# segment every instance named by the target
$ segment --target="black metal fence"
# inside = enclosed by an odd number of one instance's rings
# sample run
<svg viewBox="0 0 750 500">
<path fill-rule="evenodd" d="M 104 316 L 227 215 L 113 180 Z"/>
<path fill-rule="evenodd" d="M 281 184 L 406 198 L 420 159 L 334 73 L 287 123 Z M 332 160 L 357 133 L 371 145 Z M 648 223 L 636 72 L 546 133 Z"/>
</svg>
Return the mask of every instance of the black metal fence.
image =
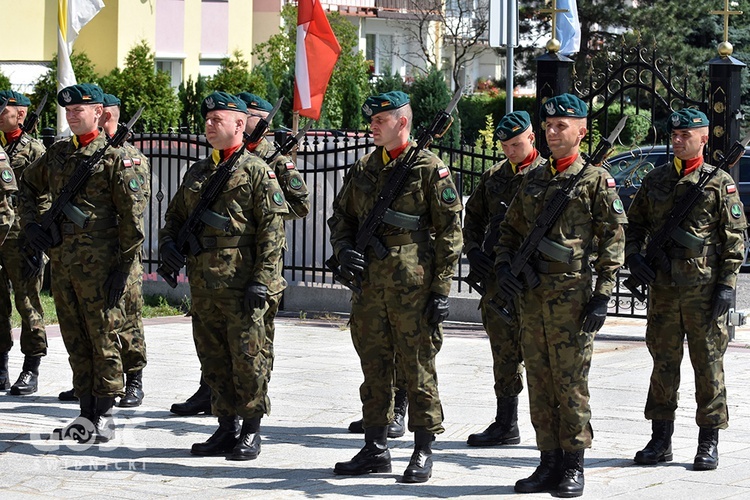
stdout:
<svg viewBox="0 0 750 500">
<path fill-rule="evenodd" d="M 287 222 L 286 227 L 288 249 L 285 254 L 285 277 L 289 282 L 322 283 L 333 284 L 333 277 L 324 264 L 332 251 L 329 242 L 329 232 L 326 222 L 330 216 L 333 199 L 342 186 L 344 175 L 359 157 L 375 149 L 370 135 L 364 132 L 319 130 L 310 132 L 300 145 L 296 154 L 296 166 L 305 179 L 311 194 L 311 211 L 307 219 Z M 148 280 L 157 280 L 156 269 L 158 265 L 158 231 L 162 224 L 167 206 L 189 165 L 210 153 L 210 147 L 203 135 L 142 133 L 134 135 L 131 141 L 151 160 L 151 201 L 145 213 L 146 239 L 144 246 L 144 265 Z M 485 146 L 464 145 L 459 148 L 433 146 L 432 150 L 451 168 L 458 189 L 466 199 L 476 186 L 482 173 L 503 157 L 496 143 Z M 617 285 L 610 307 L 610 314 L 616 316 L 645 317 L 646 304 L 634 300 L 628 290 Z M 468 273 L 468 263 L 463 258 L 455 279 L 454 294 L 476 294 L 461 278 Z"/>
</svg>

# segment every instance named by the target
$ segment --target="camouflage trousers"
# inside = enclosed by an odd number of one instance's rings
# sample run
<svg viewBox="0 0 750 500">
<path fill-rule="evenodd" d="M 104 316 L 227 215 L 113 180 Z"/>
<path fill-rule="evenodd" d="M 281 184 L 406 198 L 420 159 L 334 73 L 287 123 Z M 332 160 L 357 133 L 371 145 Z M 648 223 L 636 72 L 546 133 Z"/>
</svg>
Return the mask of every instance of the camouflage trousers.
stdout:
<svg viewBox="0 0 750 500">
<path fill-rule="evenodd" d="M 486 302 L 483 298 L 480 302 L 480 307 L 483 326 L 489 338 L 493 362 L 494 386 L 494 391 L 497 398 L 515 397 L 523 390 L 523 360 L 520 342 L 520 334 L 519 315 L 517 311 L 513 314 L 513 321 L 509 325 Z"/>
<path fill-rule="evenodd" d="M 69 356 L 69 361 L 73 374 L 73 385 L 77 396 L 90 394 L 96 397 L 114 397 L 123 394 L 123 370 L 121 358 L 121 343 L 119 334 L 124 322 L 124 312 L 121 306 L 108 309 L 105 298 L 104 284 L 110 272 L 109 266 L 100 262 L 64 264 L 53 258 L 51 265 L 52 294 L 54 298 L 61 334 Z"/>
<path fill-rule="evenodd" d="M 360 395 L 363 405 L 363 427 L 387 426 L 394 418 L 393 408 L 394 370 L 398 361 L 398 371 L 405 381 L 409 404 L 408 411 L 408 426 L 410 431 L 421 429 L 436 434 L 443 433 L 443 411 L 438 392 L 435 358 L 442 345 L 443 338 L 442 327 L 429 325 L 423 316 L 429 294 L 428 286 L 418 286 L 407 288 L 375 288 L 364 283 L 361 295 L 353 295 L 350 325 L 353 343 L 360 359 L 364 380 L 360 388 Z"/>
<path fill-rule="evenodd" d="M 589 403 L 588 376 L 592 358 L 594 334 L 581 332 L 583 309 L 591 294 L 590 280 L 582 279 L 579 274 L 560 275 L 540 275 L 541 283 L 537 288 L 525 291 L 521 298 L 521 340 L 528 385 L 531 420 L 536 433 L 537 448 L 542 452 L 561 448 L 567 451 L 577 451 L 591 446 L 593 434 L 590 424 L 591 413 Z"/>
<path fill-rule="evenodd" d="M 36 357 L 47 355 L 47 341 L 42 308 L 39 295 L 42 287 L 43 275 L 29 280 L 22 277 L 25 262 L 22 253 L 22 240 L 16 239 L 7 239 L 0 248 L 0 310 L 0 353 L 9 352 L 13 346 L 11 321 L 12 307 L 13 301 L 21 319 L 20 347 L 23 355 Z"/>
<path fill-rule="evenodd" d="M 679 398 L 680 370 L 686 337 L 695 380 L 697 410 L 695 419 L 698 426 L 724 430 L 728 425 L 728 417 L 723 360 L 729 341 L 725 315 L 717 321 L 712 319 L 712 300 L 715 284 L 692 286 L 652 286 L 649 293 L 648 320 L 646 335 L 646 342 L 654 364 L 645 409 L 645 417 L 650 420 L 674 420 Z"/>
<path fill-rule="evenodd" d="M 244 291 L 221 289 L 203 289 L 191 288 L 193 336 L 204 379 L 211 389 L 213 414 L 219 416 L 238 416 L 248 418 L 270 414 L 270 401 L 267 395 L 266 361 L 263 351 L 265 344 L 264 308 L 243 312 Z"/>
<path fill-rule="evenodd" d="M 278 312 L 281 300 L 283 296 L 283 292 L 267 296 L 267 303 L 268 307 L 264 315 L 265 335 L 265 342 L 263 348 L 263 355 L 265 359 L 266 367 L 265 369 L 267 380 L 270 383 L 271 373 L 273 369 L 274 356 L 274 348 L 273 344 L 275 336 L 275 318 Z"/>
<path fill-rule="evenodd" d="M 144 306 L 144 302 L 142 290 L 142 277 L 132 283 L 129 283 L 122 298 L 125 314 L 125 321 L 120 334 L 122 345 L 122 350 L 121 354 L 122 358 L 123 368 L 126 373 L 132 374 L 141 371 L 147 363 L 145 338 L 142 317 L 142 311 Z"/>
</svg>

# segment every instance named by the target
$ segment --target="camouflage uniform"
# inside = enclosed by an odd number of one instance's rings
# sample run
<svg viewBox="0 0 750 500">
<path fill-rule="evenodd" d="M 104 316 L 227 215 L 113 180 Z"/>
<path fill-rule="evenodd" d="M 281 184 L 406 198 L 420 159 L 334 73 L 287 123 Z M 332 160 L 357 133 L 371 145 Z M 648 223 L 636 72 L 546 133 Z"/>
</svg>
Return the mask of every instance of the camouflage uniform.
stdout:
<svg viewBox="0 0 750 500">
<path fill-rule="evenodd" d="M 90 395 L 100 398 L 110 398 L 122 394 L 123 376 L 119 334 L 124 322 L 123 301 L 115 308 L 108 308 L 104 284 L 113 271 L 129 273 L 141 249 L 144 237 L 141 219 L 146 202 L 134 169 L 126 164 L 124 151 L 110 149 L 96 166 L 95 171 L 72 201 L 73 205 L 87 217 L 88 222 L 84 228 L 65 218 L 60 225 L 61 244 L 50 249 L 52 288 L 62 336 L 65 343 L 73 373 L 73 385 L 77 396 Z M 61 191 L 80 163 L 105 145 L 104 133 L 100 133 L 92 142 L 84 146 L 79 145 L 76 137 L 54 143 L 41 158 L 26 169 L 21 184 L 23 225 L 36 222 Z"/>
<path fill-rule="evenodd" d="M 723 356 L 729 343 L 725 315 L 714 321 L 712 314 L 712 301 L 715 285 L 721 284 L 734 288 L 738 271 L 744 257 L 743 231 L 747 225 L 743 208 L 734 182 L 728 173 L 720 171 L 712 178 L 700 200 L 679 228 L 703 241 L 702 249 L 688 249 L 673 241 L 666 250 L 671 266 L 671 273 L 656 269 L 656 279 L 650 288 L 646 342 L 654 363 L 645 410 L 646 419 L 674 421 L 677 408 L 683 345 L 686 336 L 695 377 L 697 410 L 696 421 L 701 428 L 724 429 L 729 424 L 724 381 Z M 629 210 L 626 255 L 636 254 L 644 248 L 649 235 L 653 235 L 663 224 L 674 204 L 698 179 L 701 171 L 712 167 L 706 163 L 682 178 L 672 162 L 654 169 L 645 178 Z"/>
<path fill-rule="evenodd" d="M 409 430 L 423 430 L 435 434 L 443 432 L 443 412 L 438 393 L 435 357 L 443 343 L 442 327 L 429 324 L 423 313 L 432 292 L 448 297 L 452 279 L 462 244 L 462 237 L 458 214 L 462 207 L 460 199 L 448 169 L 434 154 L 422 150 L 409 175 L 404 188 L 391 205 L 391 210 L 419 217 L 419 228 L 413 231 L 389 224 L 383 225 L 380 237 L 390 253 L 380 261 L 370 248 L 366 253 L 367 267 L 363 274 L 361 295 L 353 295 L 351 318 L 351 336 L 361 362 L 364 378 L 360 391 L 363 407 L 364 427 L 386 427 L 393 419 L 394 356 L 405 379 L 409 403 Z M 344 185 L 334 201 L 333 215 L 328 222 L 331 232 L 331 242 L 336 255 L 346 248 L 354 247 L 356 233 L 373 206 L 395 162 L 384 163 L 384 149 L 378 146 L 373 152 L 360 158 L 345 176 Z M 401 155 L 405 155 L 415 145 L 413 141 Z"/>
<path fill-rule="evenodd" d="M 22 353 L 27 356 L 37 357 L 47 355 L 47 341 L 42 308 L 39 295 L 42 287 L 43 274 L 30 279 L 23 278 L 23 271 L 26 265 L 23 254 L 26 240 L 21 237 L 20 215 L 18 195 L 12 198 L 15 212 L 15 220 L 0 251 L 0 318 L 4 318 L 0 323 L 0 353 L 8 352 L 13 344 L 11 332 L 12 328 L 10 320 L 12 311 L 11 290 L 14 292 L 13 299 L 22 321 L 20 340 Z M 5 145 L 5 150 L 9 151 L 14 148 L 10 162 L 16 178 L 21 179 L 25 168 L 44 154 L 44 145 L 24 132 L 16 141 Z"/>
<path fill-rule="evenodd" d="M 611 296 L 618 268 L 623 264 L 625 216 L 612 179 L 606 170 L 589 166 L 576 186 L 571 201 L 561 216 L 546 235 L 549 240 L 572 250 L 572 263 L 560 262 L 540 253 L 533 264 L 541 282 L 537 288 L 524 290 L 518 302 L 520 307 L 522 351 L 527 373 L 531 420 L 536 432 L 537 446 L 543 452 L 562 448 L 565 452 L 574 452 L 590 447 L 593 434 L 590 424 L 588 377 L 593 348 L 594 333 L 582 331 L 584 308 L 592 295 L 592 271 L 588 261 L 593 249 L 597 254 L 594 265 L 597 275 L 594 293 Z M 510 261 L 533 226 L 544 205 L 570 177 L 578 173 L 584 164 L 580 156 L 565 171 L 554 174 L 549 162 L 544 162 L 526 175 L 501 224 L 496 265 Z M 594 248 L 594 239 L 598 237 L 598 246 Z"/>
<path fill-rule="evenodd" d="M 309 194 L 307 186 L 302 175 L 296 168 L 291 158 L 287 156 L 279 155 L 268 165 L 275 173 L 287 203 L 288 213 L 283 216 L 284 220 L 294 220 L 306 218 L 310 210 Z M 278 261 L 278 278 L 274 280 L 269 287 L 267 298 L 268 308 L 264 317 L 264 321 L 266 332 L 266 342 L 263 349 L 267 364 L 267 373 L 269 380 L 273 367 L 274 355 L 273 344 L 275 336 L 275 325 L 274 321 L 279 309 L 284 290 L 287 284 L 283 276 L 283 258 Z M 262 139 L 253 151 L 262 159 L 269 157 L 273 154 L 274 150 L 272 146 L 266 139 Z M 285 244 L 284 250 L 288 250 Z"/>
<path fill-rule="evenodd" d="M 230 219 L 230 232 L 207 225 L 199 238 L 204 250 L 196 256 L 187 256 L 187 272 L 191 289 L 193 333 L 204 379 L 211 388 L 213 413 L 220 417 L 258 417 L 270 412 L 270 402 L 267 396 L 267 368 L 263 348 L 265 344 L 264 308 L 245 312 L 243 304 L 246 287 L 252 282 L 262 283 L 270 289 L 276 279 L 285 241 L 282 216 L 287 213 L 286 203 L 273 171 L 254 155 L 245 152 L 236 165 L 237 169 L 212 207 L 215 212 Z M 187 172 L 165 215 L 165 225 L 160 231 L 160 246 L 175 240 L 180 229 L 199 200 L 202 187 L 214 173 L 219 162 L 218 150 L 213 156 L 195 163 Z"/>
<path fill-rule="evenodd" d="M 534 161 L 520 172 L 516 172 L 509 160 L 502 161 L 483 173 L 475 190 L 466 202 L 463 233 L 465 254 L 477 248 L 494 258 L 494 247 L 497 241 L 499 226 L 525 175 L 543 160 L 539 154 Z M 486 300 L 496 295 L 498 291 L 494 275 L 484 284 L 488 294 L 480 302 L 483 326 L 489 337 L 492 353 L 495 385 L 494 390 L 497 398 L 513 397 L 519 394 L 523 388 L 522 374 L 523 369 L 519 335 L 520 328 L 517 311 L 511 324 L 506 323 L 492 308 L 488 306 Z"/>
</svg>

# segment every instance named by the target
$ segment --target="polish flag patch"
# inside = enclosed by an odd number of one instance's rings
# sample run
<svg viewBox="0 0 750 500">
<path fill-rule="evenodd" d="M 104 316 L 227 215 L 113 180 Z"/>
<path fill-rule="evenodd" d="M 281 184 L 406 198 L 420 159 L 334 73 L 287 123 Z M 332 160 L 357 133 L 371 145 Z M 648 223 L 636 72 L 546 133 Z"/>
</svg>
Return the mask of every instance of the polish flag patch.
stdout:
<svg viewBox="0 0 750 500">
<path fill-rule="evenodd" d="M 731 194 L 736 192 L 736 186 L 735 184 L 731 184 L 726 186 L 726 190 L 727 194 Z"/>
<path fill-rule="evenodd" d="M 276 178 L 276 174 L 272 171 L 271 170 L 267 171 L 268 178 L 274 179 Z"/>
<path fill-rule="evenodd" d="M 123 164 L 126 168 L 130 168 L 132 166 L 132 162 L 129 158 L 125 158 L 124 160 L 123 158 Z"/>
<path fill-rule="evenodd" d="M 0 150 L 0 160 L 6 160 L 6 156 L 4 152 L 5 151 Z"/>
<path fill-rule="evenodd" d="M 450 175 L 450 172 L 448 168 L 446 167 L 442 167 L 438 170 L 439 178 L 444 178 Z"/>
<path fill-rule="evenodd" d="M 614 178 L 607 178 L 607 187 L 610 188 L 615 188 L 616 186 L 616 182 Z"/>
<path fill-rule="evenodd" d="M 141 159 L 139 158 L 133 158 L 133 163 L 134 165 L 139 166 L 141 163 Z"/>
<path fill-rule="evenodd" d="M 287 161 L 285 165 L 286 169 L 289 170 L 293 170 L 295 167 L 294 163 L 290 161 Z"/>
</svg>

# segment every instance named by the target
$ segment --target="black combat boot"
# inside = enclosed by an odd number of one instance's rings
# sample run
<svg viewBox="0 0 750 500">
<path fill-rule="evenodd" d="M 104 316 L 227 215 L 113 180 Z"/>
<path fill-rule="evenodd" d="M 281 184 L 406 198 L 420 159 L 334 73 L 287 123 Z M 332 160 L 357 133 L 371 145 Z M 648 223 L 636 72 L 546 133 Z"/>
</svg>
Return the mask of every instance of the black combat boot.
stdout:
<svg viewBox="0 0 750 500">
<path fill-rule="evenodd" d="M 218 418 L 219 428 L 214 433 L 206 442 L 193 444 L 191 450 L 191 454 L 201 456 L 208 456 L 223 455 L 232 452 L 238 442 L 240 434 L 240 428 L 238 416 L 223 416 Z"/>
<path fill-rule="evenodd" d="M 584 486 L 584 450 L 578 450 L 573 452 L 565 451 L 563 459 L 563 476 L 557 487 L 557 496 L 564 498 L 578 497 L 583 494 Z"/>
<path fill-rule="evenodd" d="M 33 357 L 29 356 L 25 356 L 22 371 L 18 379 L 12 386 L 10 391 L 12 395 L 28 395 L 37 391 L 38 387 L 38 371 L 40 364 L 41 356 L 37 356 Z"/>
<path fill-rule="evenodd" d="M 142 378 L 142 371 L 140 370 L 133 373 L 128 373 L 126 376 L 125 395 L 121 397 L 118 406 L 121 407 L 136 407 L 141 405 L 144 396 Z"/>
<path fill-rule="evenodd" d="M 95 422 L 96 418 L 95 399 L 91 394 L 87 394 L 79 398 L 80 411 L 80 415 L 69 424 L 63 428 L 58 428 L 54 429 L 52 435 L 53 439 L 64 440 L 73 440 L 79 443 L 93 443 L 96 437 L 96 429 Z"/>
<path fill-rule="evenodd" d="M 0 390 L 8 390 L 11 386 L 9 376 L 8 366 L 9 360 L 9 352 L 0 353 Z"/>
<path fill-rule="evenodd" d="M 333 473 L 344 475 L 359 475 L 371 473 L 380 473 L 391 472 L 391 457 L 387 445 L 387 426 L 365 428 L 365 446 L 349 461 L 336 463 Z"/>
<path fill-rule="evenodd" d="M 718 441 L 719 429 L 713 429 L 701 427 L 699 431 L 699 443 L 696 455 L 694 459 L 693 469 L 697 471 L 714 470 L 718 467 Z"/>
<path fill-rule="evenodd" d="M 427 482 L 432 473 L 432 443 L 435 439 L 434 434 L 423 430 L 415 430 L 415 447 L 409 463 L 403 475 L 402 482 L 407 483 L 420 483 Z"/>
<path fill-rule="evenodd" d="M 541 457 L 540 464 L 532 474 L 527 478 L 517 481 L 515 485 L 514 490 L 519 493 L 533 493 L 542 492 L 550 490 L 556 490 L 563 476 L 563 451 L 559 449 L 547 451 L 541 451 Z"/>
<path fill-rule="evenodd" d="M 211 389 L 205 381 L 203 377 L 201 376 L 199 387 L 195 394 L 188 398 L 186 402 L 173 404 L 170 409 L 172 413 L 183 416 L 188 416 L 197 415 L 203 413 L 208 415 L 211 414 Z"/>
<path fill-rule="evenodd" d="M 69 390 L 60 392 L 57 398 L 61 401 L 78 401 L 78 397 L 75 394 L 75 389 L 71 389 Z"/>
<path fill-rule="evenodd" d="M 111 411 L 115 402 L 115 397 L 95 397 L 94 408 L 95 443 L 105 443 L 115 439 L 115 425 Z"/>
<path fill-rule="evenodd" d="M 637 452 L 634 458 L 635 463 L 646 465 L 654 465 L 660 462 L 671 462 L 673 458 L 671 439 L 674 429 L 674 421 L 668 420 L 652 420 L 652 435 L 651 439 L 643 450 Z"/>
<path fill-rule="evenodd" d="M 394 420 L 388 425 L 388 438 L 401 438 L 405 433 L 405 418 L 407 411 L 408 404 L 407 391 L 404 389 L 398 389 L 395 394 L 394 401 Z"/>
<path fill-rule="evenodd" d="M 468 446 L 475 446 L 479 447 L 501 445 L 519 444 L 521 440 L 517 422 L 518 397 L 505 397 L 497 399 L 497 407 L 496 420 L 483 432 L 470 435 L 467 441 Z"/>
<path fill-rule="evenodd" d="M 239 440 L 233 449 L 230 455 L 227 456 L 227 460 L 234 460 L 243 461 L 256 459 L 261 451 L 261 441 L 260 428 L 261 416 L 249 418 L 244 418 L 242 423 L 241 434 Z"/>
</svg>

